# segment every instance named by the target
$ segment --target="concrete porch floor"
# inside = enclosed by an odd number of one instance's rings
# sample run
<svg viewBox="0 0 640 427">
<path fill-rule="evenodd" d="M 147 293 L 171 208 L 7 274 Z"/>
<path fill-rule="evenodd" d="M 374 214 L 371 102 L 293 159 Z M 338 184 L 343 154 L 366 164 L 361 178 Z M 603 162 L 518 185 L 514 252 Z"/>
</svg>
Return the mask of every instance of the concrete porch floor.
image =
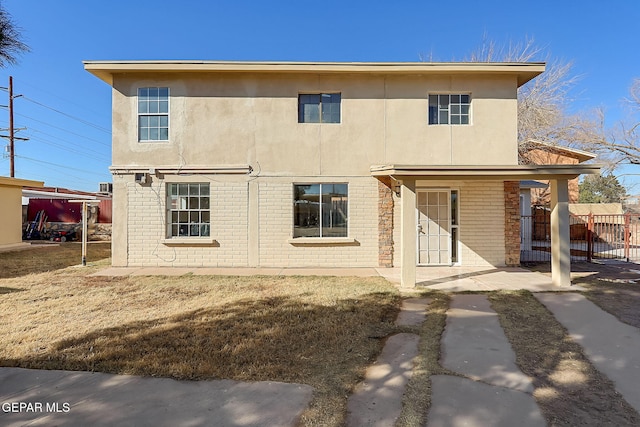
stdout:
<svg viewBox="0 0 640 427">
<path fill-rule="evenodd" d="M 584 290 L 577 286 L 562 288 L 552 285 L 550 276 L 521 268 L 469 267 L 434 266 L 432 267 L 418 267 L 416 275 L 417 279 L 416 288 L 438 290 L 454 292 L 472 291 L 519 290 L 528 290 L 534 292 L 563 291 Z M 349 276 L 370 277 L 381 276 L 400 287 L 400 268 L 244 268 L 195 268 L 173 267 L 109 267 L 91 275 L 95 276 L 122 276 L 157 275 L 178 276 L 187 274 L 202 275 L 236 275 L 240 276 L 257 275 L 287 275 Z"/>
<path fill-rule="evenodd" d="M 431 266 L 427 267 L 416 267 L 416 288 L 420 288 L 453 292 L 474 291 L 519 290 L 528 290 L 532 292 L 565 291 L 579 291 L 584 289 L 575 285 L 568 287 L 559 287 L 552 285 L 551 277 L 544 274 L 517 267 L 468 267 L 446 266 Z M 400 284 L 400 268 L 381 268 L 377 269 L 381 275 L 391 282 Z"/>
</svg>

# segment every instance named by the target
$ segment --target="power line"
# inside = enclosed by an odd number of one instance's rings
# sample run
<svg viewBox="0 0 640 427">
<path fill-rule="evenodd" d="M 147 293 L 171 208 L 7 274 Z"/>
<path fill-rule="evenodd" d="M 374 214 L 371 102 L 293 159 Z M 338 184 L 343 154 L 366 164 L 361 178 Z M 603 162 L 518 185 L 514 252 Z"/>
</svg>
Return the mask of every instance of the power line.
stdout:
<svg viewBox="0 0 640 427">
<path fill-rule="evenodd" d="M 99 116 L 105 113 L 99 113 L 89 108 L 74 101 L 67 99 L 47 90 L 38 87 L 19 78 L 18 79 L 14 79 L 22 85 L 25 85 L 47 94 L 52 96 L 63 101 L 81 108 L 85 111 L 88 111 L 94 114 Z"/>
<path fill-rule="evenodd" d="M 75 142 L 70 141 L 40 130 L 39 129 L 30 127 L 28 130 L 35 133 L 47 136 L 63 143 L 69 144 L 73 148 L 69 148 L 69 150 L 76 148 L 86 153 L 92 153 L 98 156 L 102 156 L 106 160 L 108 156 L 105 156 L 105 153 L 88 148 L 84 145 L 78 144 Z M 48 141 L 52 144 L 60 147 L 64 147 L 64 145 L 58 144 L 42 138 L 36 135 L 30 135 L 31 140 Z"/>
<path fill-rule="evenodd" d="M 105 128 L 98 125 L 59 110 L 41 103 L 23 95 L 22 98 L 35 104 L 43 107 L 55 112 L 89 126 L 106 133 L 111 134 L 111 130 Z"/>
<path fill-rule="evenodd" d="M 31 137 L 30 140 L 35 141 L 49 145 L 65 151 L 89 158 L 94 159 L 100 160 L 108 162 L 110 161 L 104 154 L 93 151 L 94 152 L 84 152 L 79 150 L 64 146 L 65 145 L 60 144 L 37 137 Z"/>
<path fill-rule="evenodd" d="M 79 137 L 87 140 L 95 142 L 108 147 L 111 147 L 111 144 L 108 144 L 93 138 L 87 137 L 74 132 L 72 132 L 68 130 L 61 127 L 57 126 L 51 124 L 34 118 L 23 114 L 16 113 L 16 115 L 26 118 L 45 125 L 62 131 Z"/>
<path fill-rule="evenodd" d="M 96 171 L 91 171 L 80 169 L 65 165 L 62 165 L 50 162 L 40 160 L 20 155 L 15 155 L 15 157 L 16 157 L 35 162 L 49 165 L 65 169 L 66 170 L 72 170 L 93 175 L 96 175 Z M 100 173 L 97 175 L 106 176 L 108 175 L 105 173 Z"/>
</svg>

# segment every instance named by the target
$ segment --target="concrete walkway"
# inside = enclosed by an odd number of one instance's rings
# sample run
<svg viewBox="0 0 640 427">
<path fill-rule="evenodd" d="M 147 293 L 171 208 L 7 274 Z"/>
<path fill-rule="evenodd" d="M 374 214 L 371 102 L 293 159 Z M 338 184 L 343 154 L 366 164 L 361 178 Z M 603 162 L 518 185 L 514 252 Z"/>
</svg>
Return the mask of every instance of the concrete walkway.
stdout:
<svg viewBox="0 0 640 427">
<path fill-rule="evenodd" d="M 382 351 L 375 364 L 369 367 L 366 372 L 364 381 L 359 384 L 348 401 L 347 427 L 380 427 L 393 426 L 400 415 L 402 408 L 402 400 L 407 384 L 413 373 L 413 360 L 418 354 L 419 335 L 410 333 L 399 333 L 388 338 Z M 426 308 L 431 300 L 414 298 L 404 300 L 395 325 L 402 326 L 418 326 L 424 321 Z"/>
<path fill-rule="evenodd" d="M 0 368 L 0 423 L 3 427 L 64 425 L 73 426 L 209 426 L 235 427 L 240 426 L 293 426 L 312 398 L 312 388 L 305 385 L 265 382 L 248 383 L 227 380 L 205 381 L 179 381 L 171 379 L 84 372 L 52 371 L 15 368 Z"/>
<path fill-rule="evenodd" d="M 582 295 L 573 293 L 561 294 L 544 294 L 534 294 L 537 299 L 545 305 L 568 331 L 571 338 L 583 347 L 586 355 L 598 370 L 614 382 L 616 388 L 633 408 L 640 413 L 640 330 L 634 327 L 621 322 L 611 314 L 605 312 Z"/>
<path fill-rule="evenodd" d="M 242 426 L 292 426 L 310 402 L 313 390 L 305 385 L 268 382 L 243 383 L 225 380 L 196 382 L 81 372 L 47 371 L 0 367 L 0 426 L 43 425 L 129 425 L 136 426 L 201 425 Z M 441 365 L 456 374 L 431 376 L 432 396 L 427 422 L 427 427 L 545 426 L 545 421 L 532 395 L 532 381 L 517 368 L 513 351 L 486 296 L 455 294 L 452 299 L 442 340 Z M 619 321 L 576 293 L 547 292 L 534 294 L 568 330 L 572 338 L 583 347 L 587 356 L 597 368 L 614 382 L 617 389 L 636 410 L 640 411 L 640 331 Z M 367 370 L 365 378 L 348 400 L 347 425 L 352 426 L 393 426 L 401 412 L 403 395 L 413 372 L 414 360 L 418 353 L 419 338 L 417 334 L 401 333 L 388 338 L 378 360 Z M 458 271 L 454 275 L 449 268 L 439 280 L 467 290 L 490 277 L 496 278 L 496 284 L 505 279 L 503 274 L 515 274 L 511 278 L 521 278 L 527 286 L 538 283 L 539 274 L 501 269 Z M 313 274 L 374 276 L 380 274 L 374 269 L 276 269 L 259 273 L 254 269 L 196 269 L 201 274 L 273 274 Z M 429 299 L 406 299 L 395 324 L 413 326 L 423 323 Z M 121 274 L 179 274 L 194 273 L 193 269 L 120 269 Z M 14 411 L 11 403 L 42 404 L 40 412 L 36 406 Z M 112 268 L 97 274 L 116 275 Z M 430 286 L 438 285 L 432 275 Z"/>
<path fill-rule="evenodd" d="M 575 290 L 585 290 L 577 286 L 569 288 L 560 288 L 552 285 L 550 277 L 541 273 L 531 271 L 523 268 L 467 267 L 435 266 L 431 267 L 418 267 L 416 271 L 417 288 L 456 292 L 469 291 L 524 290 L 535 292 L 545 292 Z M 91 276 L 140 276 L 155 275 L 178 276 L 187 274 L 200 275 L 225 275 L 238 276 L 271 275 L 293 276 L 298 275 L 375 277 L 380 276 L 400 287 L 400 268 L 259 268 L 237 267 L 204 267 L 200 268 L 178 267 L 109 267 L 92 274 Z"/>
<path fill-rule="evenodd" d="M 533 387 L 531 380 L 521 372 L 515 363 L 515 355 L 499 323 L 497 315 L 491 308 L 486 296 L 482 295 L 454 295 L 447 316 L 446 328 L 441 341 L 441 365 L 462 376 L 439 375 L 432 377 L 432 402 L 428 417 L 427 427 L 453 427 L 518 426 L 523 427 L 545 426 L 546 422 L 532 395 Z"/>
</svg>

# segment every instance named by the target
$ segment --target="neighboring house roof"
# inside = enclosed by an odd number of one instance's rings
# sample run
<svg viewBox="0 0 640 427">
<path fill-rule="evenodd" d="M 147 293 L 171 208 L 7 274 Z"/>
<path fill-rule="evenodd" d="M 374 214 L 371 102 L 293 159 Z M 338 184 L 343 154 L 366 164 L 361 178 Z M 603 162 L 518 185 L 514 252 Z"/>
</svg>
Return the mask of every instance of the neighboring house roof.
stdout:
<svg viewBox="0 0 640 427">
<path fill-rule="evenodd" d="M 45 182 L 22 179 L 8 177 L 4 177 L 0 176 L 0 186 L 13 187 L 43 187 L 44 183 Z"/>
<path fill-rule="evenodd" d="M 623 209 L 621 203 L 577 203 L 577 204 L 568 204 L 570 214 L 579 217 L 574 219 L 581 223 L 587 223 L 585 216 L 592 214 L 594 222 L 600 224 L 624 224 L 625 221 Z"/>
<path fill-rule="evenodd" d="M 100 194 L 57 187 L 42 187 L 40 188 L 32 186 L 28 186 L 22 189 L 22 204 L 27 205 L 29 199 L 50 199 L 73 200 L 88 200 L 111 199 L 111 195 Z"/>
<path fill-rule="evenodd" d="M 590 214 L 597 215 L 622 215 L 623 213 L 622 203 L 578 203 L 576 204 L 569 204 L 569 210 L 570 214 L 575 215 L 586 215 Z"/>
<path fill-rule="evenodd" d="M 579 163 L 594 159 L 597 156 L 591 153 L 573 148 L 562 146 L 536 140 L 530 140 L 526 142 L 527 146 L 531 148 L 537 148 L 541 150 L 577 159 Z"/>
<path fill-rule="evenodd" d="M 451 63 L 447 62 L 305 62 L 283 62 L 265 61 L 261 62 L 241 61 L 165 60 L 137 61 L 134 61 L 83 61 L 85 69 L 112 86 L 114 74 L 160 72 L 164 73 L 179 72 L 218 72 L 223 73 L 227 72 L 296 73 L 316 73 L 321 72 L 327 74 L 345 73 L 390 74 L 444 74 L 448 75 L 463 74 L 511 74 L 517 76 L 518 87 L 545 71 L 545 63 L 539 62 L 524 63 L 460 62 Z"/>
<path fill-rule="evenodd" d="M 23 190 L 23 196 L 28 198 L 47 199 L 96 199 L 99 197 L 96 193 L 80 191 L 57 187 L 47 187 L 35 188 L 25 187 Z"/>
<path fill-rule="evenodd" d="M 548 184 L 533 180 L 523 180 L 521 181 L 520 182 L 520 189 L 525 189 L 542 188 L 546 188 L 549 186 Z"/>
</svg>

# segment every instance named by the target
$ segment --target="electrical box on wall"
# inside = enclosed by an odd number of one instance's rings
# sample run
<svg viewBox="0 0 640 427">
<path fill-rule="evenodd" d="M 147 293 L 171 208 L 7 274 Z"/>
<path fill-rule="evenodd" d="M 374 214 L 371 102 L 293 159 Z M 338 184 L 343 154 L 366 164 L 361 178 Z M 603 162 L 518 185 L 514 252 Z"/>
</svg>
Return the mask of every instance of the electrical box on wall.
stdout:
<svg viewBox="0 0 640 427">
<path fill-rule="evenodd" d="M 147 173 L 135 173 L 135 181 L 136 183 L 141 185 L 145 184 L 150 183 L 150 175 Z"/>
</svg>

